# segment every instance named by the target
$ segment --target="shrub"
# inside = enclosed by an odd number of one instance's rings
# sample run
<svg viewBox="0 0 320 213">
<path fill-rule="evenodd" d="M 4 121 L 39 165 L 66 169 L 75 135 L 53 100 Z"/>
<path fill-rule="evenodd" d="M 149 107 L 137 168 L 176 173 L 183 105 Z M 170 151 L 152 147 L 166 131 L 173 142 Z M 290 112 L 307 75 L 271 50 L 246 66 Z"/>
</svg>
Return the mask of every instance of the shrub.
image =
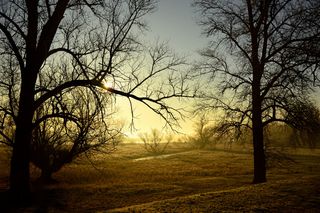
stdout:
<svg viewBox="0 0 320 213">
<path fill-rule="evenodd" d="M 149 153 L 156 155 L 163 154 L 171 141 L 172 141 L 172 136 L 170 135 L 166 135 L 162 133 L 158 130 L 156 129 L 152 129 L 150 133 L 146 133 L 140 134 L 140 138 L 144 144 L 144 149 Z"/>
</svg>

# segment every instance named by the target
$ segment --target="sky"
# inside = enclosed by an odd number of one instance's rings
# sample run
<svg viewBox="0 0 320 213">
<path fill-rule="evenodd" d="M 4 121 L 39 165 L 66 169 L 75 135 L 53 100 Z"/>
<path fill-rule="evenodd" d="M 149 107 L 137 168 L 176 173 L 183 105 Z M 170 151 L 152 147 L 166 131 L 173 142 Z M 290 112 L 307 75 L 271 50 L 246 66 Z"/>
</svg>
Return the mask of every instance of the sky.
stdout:
<svg viewBox="0 0 320 213">
<path fill-rule="evenodd" d="M 146 19 L 149 24 L 150 30 L 149 34 L 150 38 L 160 36 L 158 37 L 162 40 L 168 41 L 171 47 L 179 53 L 191 55 L 195 54 L 195 50 L 196 51 L 202 48 L 205 44 L 205 38 L 201 34 L 201 28 L 197 25 L 196 20 L 196 14 L 193 7 L 191 5 L 194 0 L 158 0 L 158 6 L 157 11 L 152 14 L 146 17 Z"/>
<path fill-rule="evenodd" d="M 194 8 L 191 5 L 194 0 L 158 0 L 157 10 L 153 13 L 145 17 L 146 20 L 150 29 L 146 35 L 146 39 L 150 41 L 159 39 L 161 41 L 167 41 L 169 45 L 176 53 L 187 56 L 191 61 L 199 56 L 198 51 L 204 48 L 208 44 L 208 40 L 201 33 L 201 27 L 197 23 L 197 15 Z M 136 119 L 135 120 L 135 125 L 137 131 L 130 132 L 129 130 L 125 130 L 127 135 L 133 137 L 137 137 L 139 133 L 147 132 L 154 128 L 161 129 L 165 123 L 160 117 L 139 103 L 135 103 L 134 107 Z M 121 105 L 120 114 L 120 118 L 128 124 L 131 118 L 129 104 L 126 100 L 120 100 L 118 105 Z M 183 122 L 180 122 L 181 126 L 178 130 L 186 134 L 192 134 L 194 130 L 194 121 L 190 118 Z M 319 91 L 317 91 L 315 97 L 319 97 Z M 317 100 L 318 104 L 320 101 Z"/>
<path fill-rule="evenodd" d="M 158 40 L 168 42 L 170 48 L 175 52 L 186 57 L 191 60 L 198 56 L 197 51 L 203 48 L 207 42 L 205 38 L 201 34 L 201 29 L 196 22 L 196 14 L 193 7 L 191 6 L 192 0 L 158 0 L 157 9 L 155 12 L 145 17 L 149 27 L 149 30 L 146 34 L 146 39 L 151 40 L 149 41 L 160 39 Z M 141 104 L 135 102 L 135 114 L 137 118 L 135 122 L 136 131 L 125 130 L 128 136 L 135 137 L 140 133 L 147 132 L 154 128 L 161 129 L 165 123 L 159 116 L 152 112 Z M 129 105 L 127 100 L 118 100 L 118 106 L 121 105 L 120 110 L 120 118 L 124 120 L 128 124 L 130 121 Z M 193 130 L 193 122 L 189 119 L 184 120 L 186 121 L 180 122 L 181 126 L 180 132 L 187 134 L 191 134 Z"/>
</svg>

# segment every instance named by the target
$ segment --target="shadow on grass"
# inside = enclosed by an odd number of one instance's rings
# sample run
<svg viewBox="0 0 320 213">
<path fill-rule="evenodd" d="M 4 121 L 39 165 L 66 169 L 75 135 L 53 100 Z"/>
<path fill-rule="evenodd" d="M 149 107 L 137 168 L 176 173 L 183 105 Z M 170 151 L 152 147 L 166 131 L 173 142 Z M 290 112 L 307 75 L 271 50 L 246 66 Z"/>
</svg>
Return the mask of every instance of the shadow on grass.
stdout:
<svg viewBox="0 0 320 213">
<path fill-rule="evenodd" d="M 0 191 L 0 212 L 12 213 L 29 212 L 49 212 L 50 209 L 58 210 L 62 211 L 65 210 L 65 206 L 60 200 L 63 195 L 63 193 L 55 189 L 36 189 L 38 190 L 33 190 L 29 196 L 24 196 L 23 199 L 17 199 L 12 196 L 9 190 L 4 190 Z"/>
</svg>

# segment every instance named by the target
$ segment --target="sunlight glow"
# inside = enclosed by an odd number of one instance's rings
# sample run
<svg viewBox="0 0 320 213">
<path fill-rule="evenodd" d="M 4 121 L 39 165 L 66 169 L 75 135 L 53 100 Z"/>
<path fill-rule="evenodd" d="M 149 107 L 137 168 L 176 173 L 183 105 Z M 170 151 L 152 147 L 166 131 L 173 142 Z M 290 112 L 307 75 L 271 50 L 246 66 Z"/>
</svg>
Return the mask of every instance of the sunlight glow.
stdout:
<svg viewBox="0 0 320 213">
<path fill-rule="evenodd" d="M 103 87 L 106 89 L 113 88 L 113 83 L 109 81 L 103 81 L 102 84 L 103 82 Z"/>
</svg>

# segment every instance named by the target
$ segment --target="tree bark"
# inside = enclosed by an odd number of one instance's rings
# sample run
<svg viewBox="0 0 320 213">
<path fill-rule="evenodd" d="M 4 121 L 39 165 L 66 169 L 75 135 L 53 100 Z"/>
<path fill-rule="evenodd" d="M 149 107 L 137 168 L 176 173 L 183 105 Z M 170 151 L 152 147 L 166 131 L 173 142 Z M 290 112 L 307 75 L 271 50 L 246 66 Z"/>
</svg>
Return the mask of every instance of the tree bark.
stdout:
<svg viewBox="0 0 320 213">
<path fill-rule="evenodd" d="M 30 154 L 30 147 L 32 136 L 32 122 L 34 111 L 33 107 L 34 103 L 34 90 L 35 80 L 30 76 L 32 75 L 26 76 L 26 74 L 23 80 L 22 79 L 19 106 L 19 110 L 16 122 L 16 129 L 11 161 L 10 180 L 10 194 L 15 203 L 20 204 L 25 204 L 29 203 L 30 199 L 30 174 L 29 170 Z"/>
<path fill-rule="evenodd" d="M 261 109 L 254 109 L 253 112 L 253 117 L 255 117 L 253 120 L 253 134 L 254 162 L 254 176 L 253 183 L 261 183 L 266 182 L 266 166 L 264 145 L 263 136 L 263 127 L 261 119 Z"/>
<path fill-rule="evenodd" d="M 256 73 L 255 71 L 253 76 L 252 93 L 252 126 L 253 140 L 254 170 L 254 174 L 253 183 L 261 183 L 266 182 L 266 164 L 264 146 L 263 134 L 262 111 L 262 100 L 260 92 L 260 79 L 259 70 L 260 69 L 256 68 Z"/>
</svg>

